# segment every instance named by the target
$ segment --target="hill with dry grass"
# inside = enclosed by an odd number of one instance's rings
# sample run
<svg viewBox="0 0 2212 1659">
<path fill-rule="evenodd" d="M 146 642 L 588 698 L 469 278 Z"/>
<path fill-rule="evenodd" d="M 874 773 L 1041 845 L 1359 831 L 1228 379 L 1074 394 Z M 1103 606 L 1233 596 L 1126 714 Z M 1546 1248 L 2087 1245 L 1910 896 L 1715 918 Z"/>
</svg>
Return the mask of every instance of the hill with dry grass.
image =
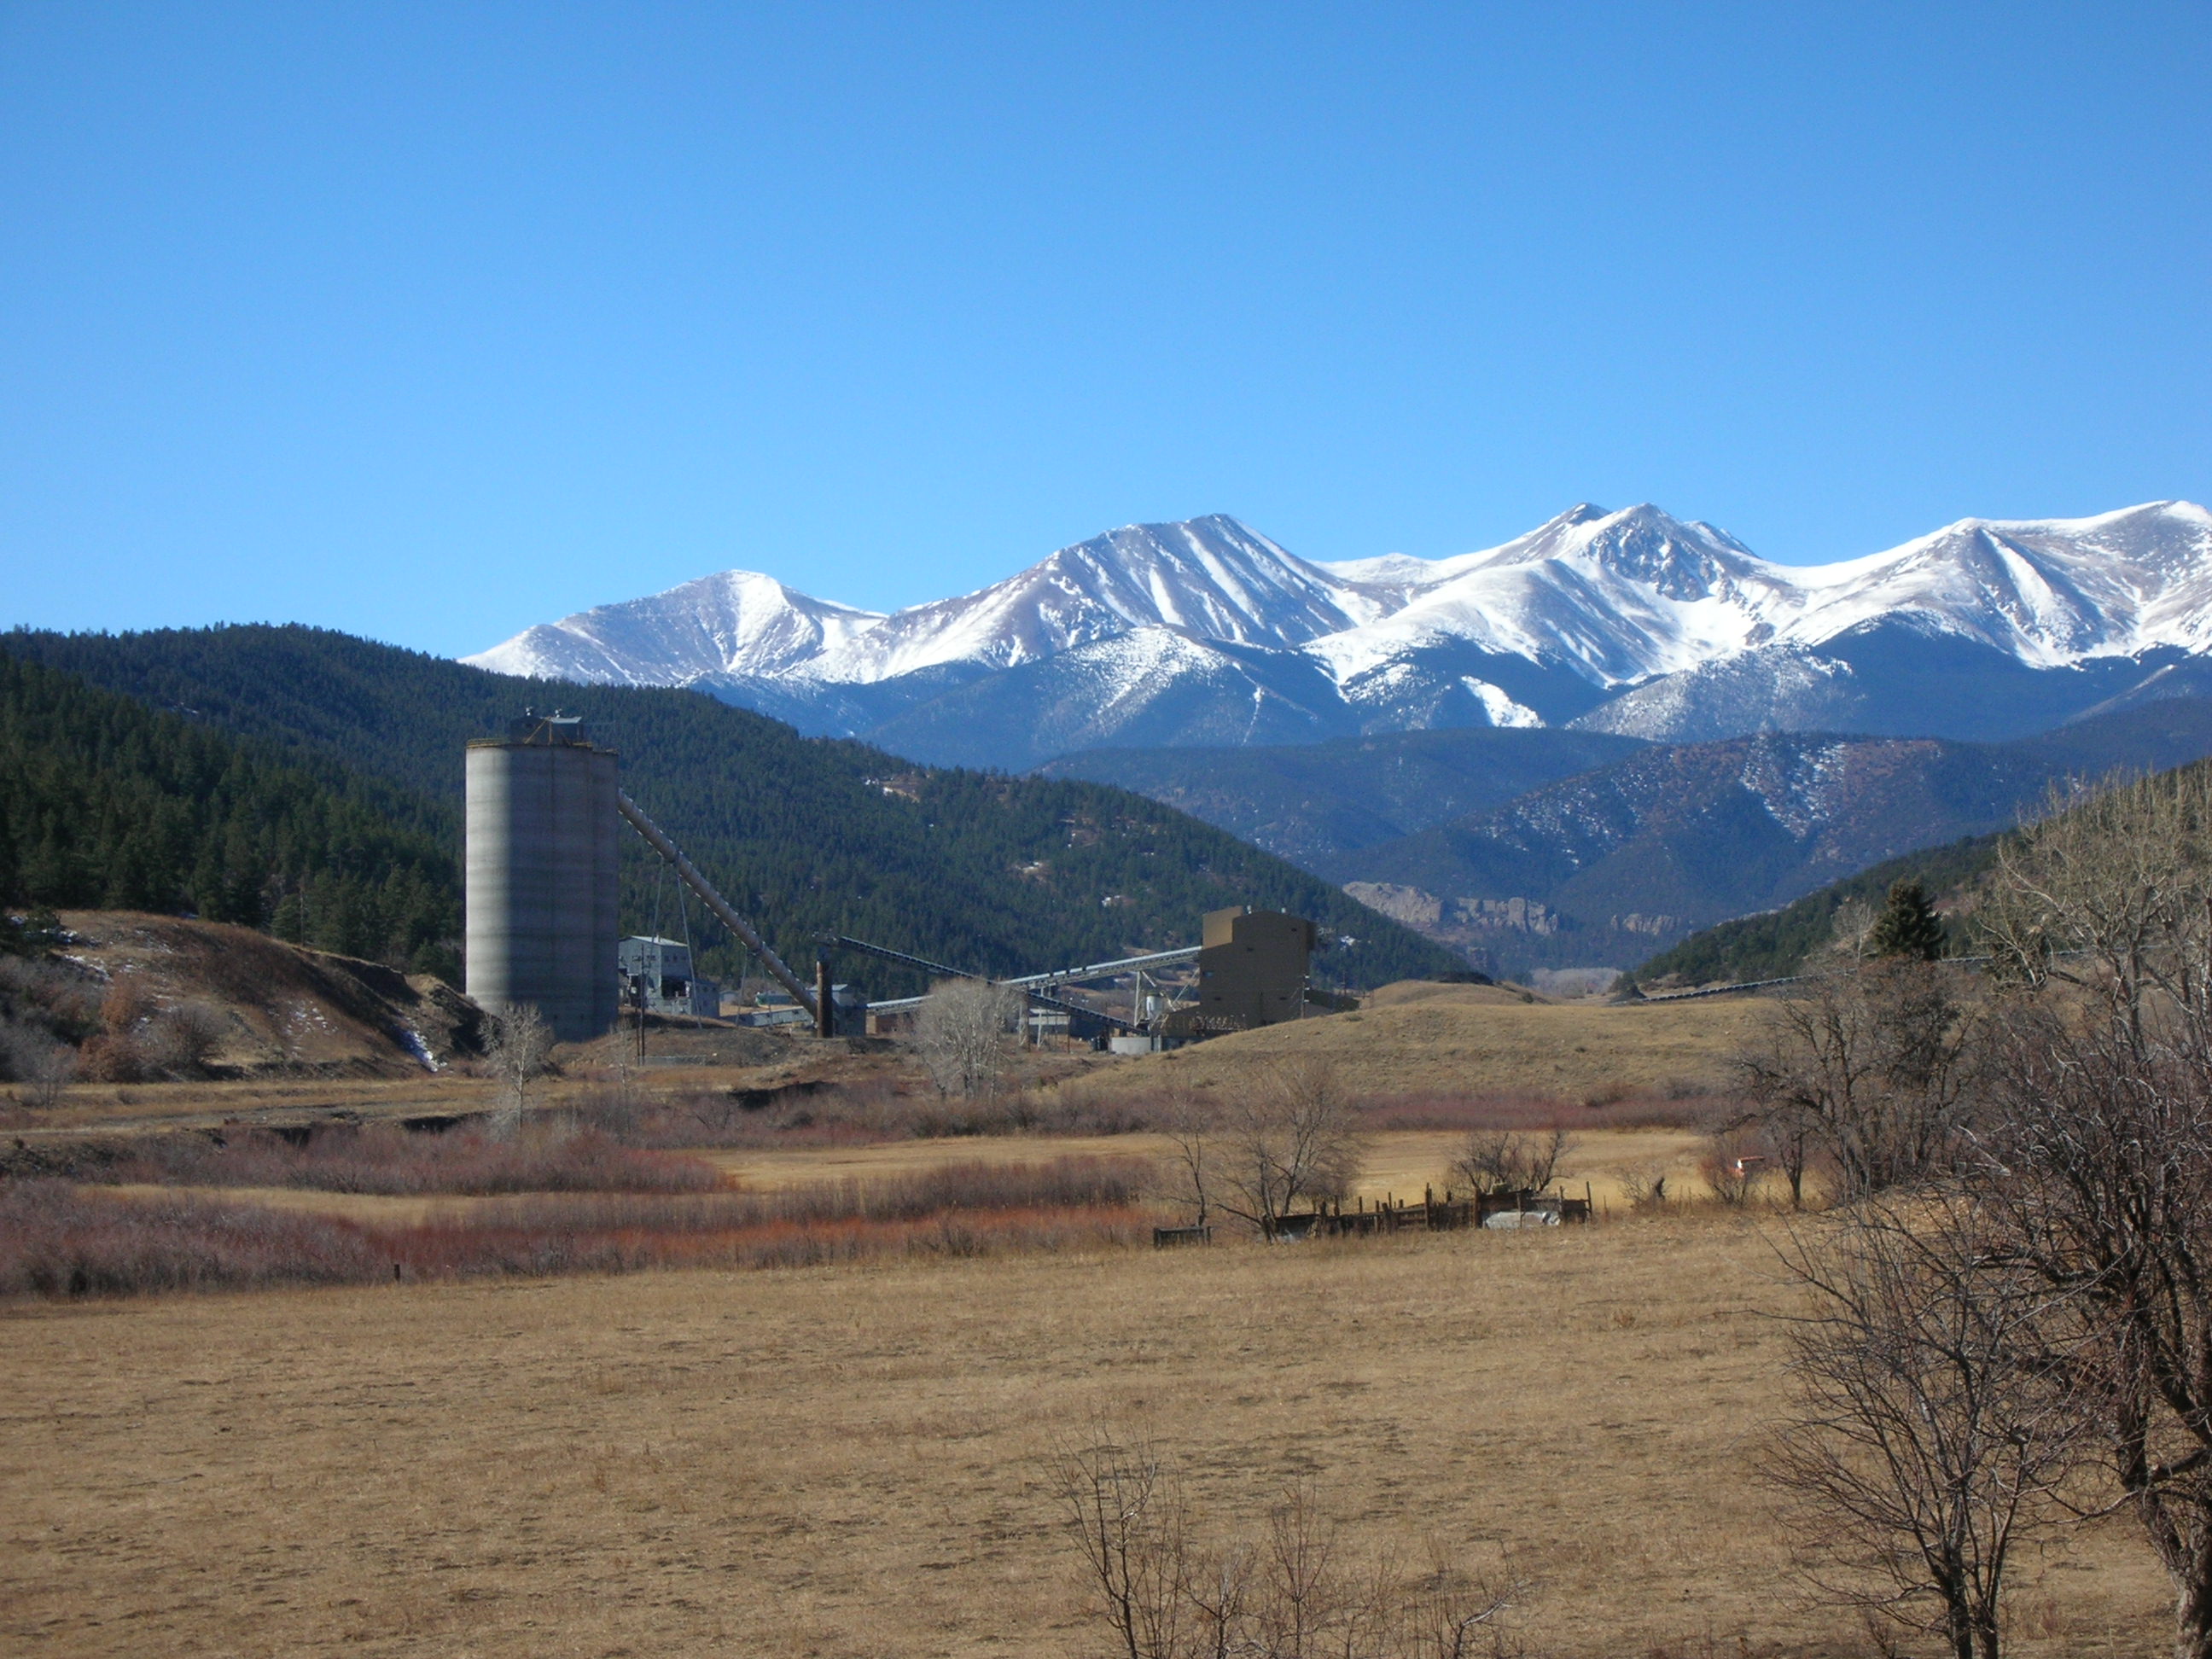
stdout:
<svg viewBox="0 0 2212 1659">
<path fill-rule="evenodd" d="M 126 1084 L 168 1073 L 196 1077 L 303 1075 L 362 1079 L 423 1075 L 477 1049 L 481 1012 L 443 981 L 348 957 L 291 945 L 246 927 L 133 912 L 68 911 L 59 918 L 66 932 L 58 951 L 47 959 L 0 963 L 0 1011 L 10 1026 L 42 1025 L 58 1037 L 82 1044 L 88 1073 Z M 184 1060 L 152 1052 L 155 1030 L 182 1010 L 192 1012 L 196 1042 Z"/>
<path fill-rule="evenodd" d="M 1353 1012 L 1319 1017 L 1220 1037 L 1166 1054 L 1134 1058 L 1063 1086 L 1101 1097 L 1178 1088 L 1224 1090 L 1244 1086 L 1272 1063 L 1319 1061 L 1332 1066 L 1341 1086 L 1354 1096 L 1376 1097 L 1420 1092 L 1528 1094 L 1572 1101 L 1601 1101 L 1635 1094 L 1699 1094 L 1726 1090 L 1731 1081 L 1733 1058 L 1759 1030 L 1765 1011 L 1756 1001 L 1722 999 L 1642 1006 L 1552 1001 L 1510 988 L 1406 981 L 1381 988 Z"/>
</svg>

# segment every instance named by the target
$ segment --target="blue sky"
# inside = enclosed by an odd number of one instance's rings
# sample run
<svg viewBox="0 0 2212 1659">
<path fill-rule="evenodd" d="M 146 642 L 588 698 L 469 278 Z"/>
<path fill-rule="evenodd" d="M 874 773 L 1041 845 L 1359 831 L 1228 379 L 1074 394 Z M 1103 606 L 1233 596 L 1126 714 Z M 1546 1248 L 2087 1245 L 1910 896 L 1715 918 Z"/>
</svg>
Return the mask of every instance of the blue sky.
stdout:
<svg viewBox="0 0 2212 1659">
<path fill-rule="evenodd" d="M 88 629 L 300 619 L 454 654 L 568 611 L 741 565 L 825 596 L 885 608 L 974 587 L 1114 524 L 1227 511 L 1312 558 L 1449 554 L 1499 541 L 1577 501 L 1655 501 L 1793 562 L 1870 552 L 1959 517 L 2069 514 L 2212 490 L 2211 9 L 2178 6 L 739 6 L 398 3 L 120 6 L 0 4 L 0 622 Z"/>
</svg>

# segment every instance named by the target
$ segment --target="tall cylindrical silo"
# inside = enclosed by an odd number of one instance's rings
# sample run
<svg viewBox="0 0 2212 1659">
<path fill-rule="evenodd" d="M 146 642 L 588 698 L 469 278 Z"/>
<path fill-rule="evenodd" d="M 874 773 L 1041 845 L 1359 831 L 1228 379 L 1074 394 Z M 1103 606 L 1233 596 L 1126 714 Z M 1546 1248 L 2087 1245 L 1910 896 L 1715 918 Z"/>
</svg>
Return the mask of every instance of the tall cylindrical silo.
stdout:
<svg viewBox="0 0 2212 1659">
<path fill-rule="evenodd" d="M 466 989 L 471 999 L 495 1013 L 534 1004 L 560 1041 L 586 1041 L 608 1030 L 617 1015 L 617 755 L 592 744 L 580 720 L 532 716 L 514 723 L 507 739 L 472 742 L 466 753 Z"/>
</svg>

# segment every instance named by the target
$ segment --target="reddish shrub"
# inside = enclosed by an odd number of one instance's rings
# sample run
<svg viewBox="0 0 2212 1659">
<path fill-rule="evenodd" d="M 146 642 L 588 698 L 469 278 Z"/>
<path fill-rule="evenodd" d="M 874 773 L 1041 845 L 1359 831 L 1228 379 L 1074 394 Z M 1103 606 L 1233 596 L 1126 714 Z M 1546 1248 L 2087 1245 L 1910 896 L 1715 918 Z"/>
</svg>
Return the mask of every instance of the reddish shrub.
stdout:
<svg viewBox="0 0 2212 1659">
<path fill-rule="evenodd" d="M 1146 1238 L 1152 1218 L 1135 1204 L 1147 1167 L 1135 1160 L 1071 1158 L 1025 1165 L 960 1164 L 884 1181 L 775 1192 L 543 1192 L 491 1199 L 420 1226 L 377 1226 L 179 1194 L 131 1199 L 42 1178 L 0 1183 L 0 1295 L 80 1296 L 490 1275 L 545 1276 L 686 1267 L 769 1267 L 902 1255 L 964 1255 L 1127 1246 Z"/>
<path fill-rule="evenodd" d="M 317 1127 L 303 1143 L 264 1130 L 225 1131 L 220 1137 L 198 1134 L 149 1138 L 100 1174 L 102 1180 L 170 1185 L 298 1187 L 321 1190 L 393 1195 L 563 1191 L 704 1192 L 722 1185 L 720 1171 L 702 1161 L 620 1146 L 604 1135 L 536 1133 L 501 1139 L 470 1128 L 439 1134 L 411 1133 L 394 1125 Z"/>
<path fill-rule="evenodd" d="M 150 1068 L 137 1040 L 127 1032 L 106 1031 L 88 1038 L 79 1050 L 79 1074 L 88 1080 L 112 1083 L 133 1083 L 145 1080 Z"/>
<path fill-rule="evenodd" d="M 46 1180 L 0 1183 L 0 1295 L 57 1297 L 367 1281 L 391 1272 L 359 1230 L 326 1218 L 180 1196 L 131 1201 Z"/>
</svg>

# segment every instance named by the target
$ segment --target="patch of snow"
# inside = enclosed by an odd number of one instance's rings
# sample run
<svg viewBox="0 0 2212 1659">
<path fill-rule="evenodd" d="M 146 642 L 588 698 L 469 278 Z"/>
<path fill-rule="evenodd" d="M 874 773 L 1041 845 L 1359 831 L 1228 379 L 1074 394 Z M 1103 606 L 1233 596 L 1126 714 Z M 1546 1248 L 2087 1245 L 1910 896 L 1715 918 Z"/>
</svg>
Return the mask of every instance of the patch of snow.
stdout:
<svg viewBox="0 0 2212 1659">
<path fill-rule="evenodd" d="M 1501 727 L 1531 728 L 1544 726 L 1545 722 L 1536 712 L 1516 702 L 1501 688 L 1491 683 L 1470 677 L 1462 677 L 1462 684 L 1481 702 L 1492 726 Z"/>
<path fill-rule="evenodd" d="M 410 1026 L 403 1026 L 395 1034 L 402 1046 L 429 1073 L 437 1073 L 444 1069 L 432 1054 L 420 1033 Z"/>
</svg>

